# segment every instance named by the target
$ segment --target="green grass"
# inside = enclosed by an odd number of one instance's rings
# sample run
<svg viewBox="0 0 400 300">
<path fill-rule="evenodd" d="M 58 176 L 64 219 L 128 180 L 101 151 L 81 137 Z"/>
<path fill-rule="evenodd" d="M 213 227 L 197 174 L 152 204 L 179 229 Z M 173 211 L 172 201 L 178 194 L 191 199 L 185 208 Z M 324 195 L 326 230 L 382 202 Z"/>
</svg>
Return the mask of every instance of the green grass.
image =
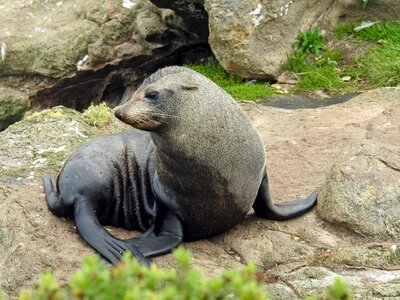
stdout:
<svg viewBox="0 0 400 300">
<path fill-rule="evenodd" d="M 400 82 L 400 19 L 399 21 L 380 23 L 376 23 L 370 27 L 362 29 L 358 31 L 354 31 L 355 25 L 353 24 L 342 25 L 338 27 L 335 33 L 337 38 L 343 39 L 347 37 L 355 40 L 359 42 L 368 41 L 376 43 L 367 51 L 366 54 L 357 59 L 354 65 L 355 72 L 358 73 L 358 77 L 362 77 L 369 88 L 384 86 L 397 86 Z"/>
<path fill-rule="evenodd" d="M 186 66 L 200 73 L 210 79 L 227 92 L 236 100 L 254 100 L 269 96 L 273 94 L 273 90 L 269 84 L 264 82 L 257 81 L 253 82 L 249 82 L 233 74 L 229 73 L 223 69 L 220 65 L 214 64 L 203 64 L 201 65 L 188 65 Z"/>
<path fill-rule="evenodd" d="M 294 91 L 295 92 L 311 91 L 317 89 L 325 89 L 332 93 L 343 93 L 361 89 L 366 89 L 384 86 L 396 86 L 400 84 L 400 20 L 394 22 L 376 23 L 369 27 L 366 27 L 357 31 L 353 30 L 360 24 L 344 24 L 339 26 L 335 31 L 335 40 L 341 40 L 348 39 L 354 43 L 360 44 L 360 48 L 369 48 L 364 54 L 355 59 L 352 63 L 345 65 L 342 60 L 342 53 L 335 51 L 324 45 L 321 47 L 318 38 L 308 39 L 308 43 L 314 43 L 314 46 L 308 46 L 320 49 L 320 53 L 313 53 L 305 49 L 300 47 L 300 38 L 305 36 L 305 33 L 298 35 L 298 41 L 293 44 L 294 50 L 284 67 L 287 70 L 296 73 L 300 79 Z M 342 81 L 343 76 L 350 76 L 350 81 L 346 82 Z M 317 36 L 314 28 L 313 36 Z"/>
<path fill-rule="evenodd" d="M 345 87 L 346 83 L 342 81 L 340 76 L 341 70 L 336 67 L 342 58 L 343 52 L 335 51 L 323 46 L 322 41 L 322 37 L 317 28 L 315 26 L 309 33 L 299 33 L 297 37 L 297 42 L 293 43 L 294 52 L 288 59 L 288 60 L 284 67 L 287 70 L 298 74 L 300 79 L 298 85 L 295 87 L 294 92 L 298 92 L 309 91 L 319 89 L 327 89 L 333 91 Z"/>
<path fill-rule="evenodd" d="M 322 66 L 308 66 L 303 69 L 303 73 L 301 75 L 301 79 L 296 87 L 296 91 L 305 91 L 319 89 L 327 89 L 332 90 L 345 87 L 346 83 L 342 81 L 338 73 L 338 70 L 333 67 L 329 65 L 324 65 Z"/>
<path fill-rule="evenodd" d="M 367 55 L 363 57 L 359 60 L 361 66 L 360 69 L 360 74 L 366 77 L 370 83 L 371 87 L 388 86 L 396 86 L 400 84 L 400 43 L 396 43 L 391 41 L 376 47 L 372 48 L 368 51 Z"/>
<path fill-rule="evenodd" d="M 391 41 L 400 42 L 400 19 L 399 21 L 380 23 L 376 23 L 369 27 L 364 28 L 358 31 L 353 30 L 360 25 L 351 23 L 349 24 L 342 24 L 337 27 L 335 31 L 335 36 L 339 39 L 343 39 L 347 37 L 351 37 L 357 40 L 362 41 Z"/>
</svg>

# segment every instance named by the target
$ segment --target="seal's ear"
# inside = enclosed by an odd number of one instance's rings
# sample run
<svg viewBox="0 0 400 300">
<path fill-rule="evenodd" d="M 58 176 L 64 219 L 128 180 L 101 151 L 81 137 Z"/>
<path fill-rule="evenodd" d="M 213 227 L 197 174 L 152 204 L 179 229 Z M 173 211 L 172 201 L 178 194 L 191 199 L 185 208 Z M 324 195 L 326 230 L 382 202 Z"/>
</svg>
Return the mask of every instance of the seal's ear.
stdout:
<svg viewBox="0 0 400 300">
<path fill-rule="evenodd" d="M 185 85 L 181 85 L 181 88 L 184 90 L 197 90 L 198 88 L 197 86 L 193 84 L 189 85 L 190 84 L 183 84 Z"/>
<path fill-rule="evenodd" d="M 184 90 L 192 91 L 193 90 L 198 90 L 198 85 L 192 76 L 189 76 L 180 80 L 180 87 Z"/>
</svg>

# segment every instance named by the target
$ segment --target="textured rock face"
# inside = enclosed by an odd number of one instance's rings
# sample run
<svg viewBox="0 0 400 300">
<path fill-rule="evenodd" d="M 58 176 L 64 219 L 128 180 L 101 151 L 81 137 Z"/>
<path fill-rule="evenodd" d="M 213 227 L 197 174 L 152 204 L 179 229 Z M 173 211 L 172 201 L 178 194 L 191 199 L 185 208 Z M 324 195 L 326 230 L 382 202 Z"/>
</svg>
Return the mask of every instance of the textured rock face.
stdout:
<svg viewBox="0 0 400 300">
<path fill-rule="evenodd" d="M 0 131 L 4 130 L 8 126 L 13 123 L 21 119 L 24 113 L 29 107 L 28 95 L 16 89 L 10 88 L 5 88 L 0 87 Z"/>
<path fill-rule="evenodd" d="M 329 0 L 320 1 L 312 0 L 299 1 L 285 0 L 240 1 L 228 0 L 221 1 L 215 0 L 205 0 L 205 7 L 209 16 L 209 25 L 210 31 L 209 42 L 214 53 L 221 64 L 228 70 L 246 78 L 259 78 L 274 79 L 279 75 L 282 63 L 286 61 L 292 50 L 291 46 L 299 31 L 306 31 L 316 24 L 331 33 L 338 22 L 355 22 L 365 20 L 376 20 L 397 19 L 400 12 L 400 6 L 398 1 L 391 0 L 375 2 L 371 0 L 366 10 L 362 6 L 362 1 L 352 0 L 333 1 Z"/>
<path fill-rule="evenodd" d="M 178 1 L 160 0 L 150 0 L 158 7 L 163 8 L 167 8 L 173 10 L 176 14 L 182 18 L 184 22 L 186 27 L 190 33 L 195 34 L 202 40 L 207 40 L 209 31 L 208 30 L 208 17 L 206 12 L 204 8 L 204 0 L 182 0 Z"/>
<path fill-rule="evenodd" d="M 267 78 L 271 79 L 277 77 L 281 64 L 286 60 L 299 30 L 305 30 L 309 28 L 326 8 L 326 4 L 316 0 L 296 1 L 281 0 L 267 1 L 229 1 L 206 0 L 205 6 L 209 16 L 209 23 L 210 31 L 209 42 L 218 60 L 227 70 L 249 78 Z"/>
<path fill-rule="evenodd" d="M 92 102 L 97 103 L 103 99 L 114 106 L 121 98 L 129 96 L 131 91 L 128 87 L 134 87 L 147 75 L 163 65 L 180 63 L 188 50 L 195 48 L 202 42 L 206 43 L 206 39 L 201 40 L 198 35 L 190 33 L 181 18 L 171 10 L 158 8 L 147 0 L 129 1 L 96 0 L 78 1 L 6 1 L 0 3 L 0 87 L 15 88 L 30 98 L 31 108 L 36 109 L 54 106 L 60 104 L 81 110 Z M 0 113 L 0 122 L 6 119 Z M 16 91 L 14 98 L 20 97 Z"/>
<path fill-rule="evenodd" d="M 400 113 L 397 102 L 385 109 L 385 110 L 369 124 L 367 136 L 368 140 L 355 142 L 343 151 L 335 163 L 321 191 L 318 201 L 318 212 L 321 217 L 330 222 L 342 225 L 360 234 L 377 239 L 393 239 L 398 240 L 400 236 L 400 151 Z"/>
<path fill-rule="evenodd" d="M 392 147 L 388 145 L 371 142 L 364 142 L 351 146 L 345 150 L 333 167 L 327 180 L 321 191 L 318 201 L 318 214 L 324 219 L 335 224 L 340 224 L 362 235 L 376 239 L 385 240 L 391 239 L 398 240 L 400 236 L 400 155 L 398 151 L 399 147 Z"/>
</svg>

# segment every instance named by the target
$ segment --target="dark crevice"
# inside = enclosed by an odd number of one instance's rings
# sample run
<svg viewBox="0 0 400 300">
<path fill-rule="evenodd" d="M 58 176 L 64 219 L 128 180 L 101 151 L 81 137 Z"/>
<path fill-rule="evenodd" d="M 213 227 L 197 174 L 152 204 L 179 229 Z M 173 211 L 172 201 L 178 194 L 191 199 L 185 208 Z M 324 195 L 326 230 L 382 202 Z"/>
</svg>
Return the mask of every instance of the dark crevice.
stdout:
<svg viewBox="0 0 400 300">
<path fill-rule="evenodd" d="M 144 79 L 159 68 L 170 65 L 181 65 L 185 63 L 189 63 L 197 59 L 192 53 L 208 56 L 212 55 L 209 45 L 205 43 L 194 43 L 194 44 L 182 46 L 173 50 L 173 45 L 158 49 L 157 51 L 153 51 L 153 55 L 141 55 L 104 65 L 96 69 L 86 70 L 74 73 L 67 77 L 61 79 L 54 84 L 38 91 L 30 97 L 32 105 L 32 110 L 38 110 L 55 106 L 61 105 L 81 111 L 86 108 L 92 103 L 98 104 L 100 101 L 104 101 L 112 107 L 120 104 L 128 87 L 131 90 L 136 88 Z"/>
</svg>

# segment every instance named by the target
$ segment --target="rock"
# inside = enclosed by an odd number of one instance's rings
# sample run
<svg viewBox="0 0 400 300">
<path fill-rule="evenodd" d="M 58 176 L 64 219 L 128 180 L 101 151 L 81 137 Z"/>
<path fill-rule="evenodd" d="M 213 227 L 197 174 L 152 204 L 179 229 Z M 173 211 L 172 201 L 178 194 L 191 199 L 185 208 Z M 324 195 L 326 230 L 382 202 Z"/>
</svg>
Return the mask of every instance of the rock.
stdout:
<svg viewBox="0 0 400 300">
<path fill-rule="evenodd" d="M 176 14 L 182 18 L 189 33 L 196 34 L 201 41 L 206 41 L 208 37 L 209 33 L 208 28 L 208 17 L 206 12 L 204 8 L 204 0 L 187 0 L 181 1 L 159 0 L 150 0 L 158 7 L 163 8 L 167 8 L 173 10 Z"/>
<path fill-rule="evenodd" d="M 6 128 L 11 124 L 21 119 L 29 106 L 28 95 L 25 93 L 13 88 L 0 87 L 0 132 Z"/>
<path fill-rule="evenodd" d="M 400 236 L 400 222 L 398 216 L 400 212 L 400 154 L 398 150 L 400 146 L 400 113 L 396 100 L 388 106 L 378 115 L 368 122 L 366 134 L 367 140 L 354 141 L 340 154 L 332 168 L 325 183 L 322 188 L 318 201 L 318 212 L 321 217 L 336 224 L 341 224 L 347 228 L 374 240 L 389 239 L 399 240 Z M 368 92 L 364 94 L 377 101 L 383 97 L 392 98 L 399 88 L 387 88 Z"/>
<path fill-rule="evenodd" d="M 318 201 L 318 213 L 323 219 L 336 224 L 340 224 L 362 235 L 376 240 L 387 239 L 400 240 L 400 222 L 399 218 L 400 212 L 400 155 L 398 147 L 367 140 L 350 145 L 340 156 L 336 161 L 321 191 Z"/>
<path fill-rule="evenodd" d="M 366 9 L 363 9 L 362 1 L 350 0 L 333 1 L 327 0 L 321 1 L 311 0 L 303 1 L 281 0 L 243 1 L 239 3 L 233 0 L 220 1 L 216 0 L 205 0 L 205 7 L 209 17 L 209 25 L 210 31 L 209 42 L 216 57 L 223 67 L 227 70 L 245 78 L 276 79 L 280 73 L 281 67 L 292 51 L 291 45 L 295 41 L 299 31 L 308 31 L 313 26 L 317 25 L 326 32 L 333 32 L 337 23 L 356 22 L 367 20 L 397 20 L 400 10 L 400 4 L 394 0 L 388 0 L 376 2 L 370 1 Z"/>
<path fill-rule="evenodd" d="M 132 5 L 124 5 L 124 1 L 101 0 L 71 1 L 38 1 L 18 2 L 7 0 L 0 5 L 0 86 L 22 89 L 30 95 L 30 106 L 22 105 L 25 111 L 30 108 L 35 111 L 44 108 L 61 105 L 81 110 L 93 103 L 98 103 L 102 100 L 114 105 L 119 103 L 128 86 L 136 87 L 145 77 L 161 66 L 179 63 L 189 51 L 200 46 L 206 39 L 201 40 L 196 34 L 191 34 L 180 17 L 171 10 L 158 8 L 146 0 L 134 1 Z"/>
</svg>

